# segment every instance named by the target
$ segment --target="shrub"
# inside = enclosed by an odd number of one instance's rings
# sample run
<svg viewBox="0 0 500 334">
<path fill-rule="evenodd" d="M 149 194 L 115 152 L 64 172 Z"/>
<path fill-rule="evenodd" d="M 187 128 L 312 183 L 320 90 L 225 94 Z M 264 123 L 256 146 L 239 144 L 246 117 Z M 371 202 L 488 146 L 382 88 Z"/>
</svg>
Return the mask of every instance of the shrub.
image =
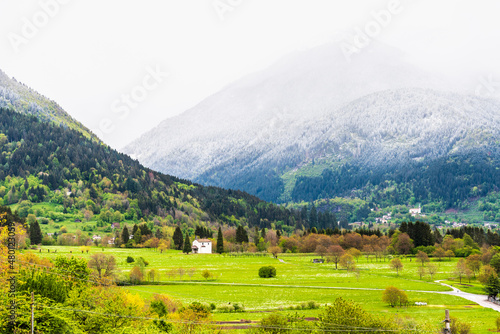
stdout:
<svg viewBox="0 0 500 334">
<path fill-rule="evenodd" d="M 272 266 L 264 266 L 259 269 L 259 277 L 263 278 L 267 278 L 276 277 L 276 269 Z"/>
<path fill-rule="evenodd" d="M 231 305 L 222 305 L 217 307 L 217 311 L 221 313 L 230 313 L 234 312 L 234 307 Z"/>
<path fill-rule="evenodd" d="M 129 256 L 127 256 L 126 262 L 129 263 L 131 263 L 135 261 L 133 257 Z"/>
<path fill-rule="evenodd" d="M 300 310 L 313 309 L 317 309 L 321 306 L 319 304 L 314 301 L 309 301 L 307 302 L 303 302 L 299 305 L 296 305 L 288 307 L 288 309 L 293 310 Z"/>
<path fill-rule="evenodd" d="M 307 309 L 317 309 L 319 308 L 319 304 L 318 304 L 314 301 L 308 301 L 307 304 Z"/>
<path fill-rule="evenodd" d="M 290 333 L 289 328 L 288 330 L 289 325 L 287 317 L 278 313 L 275 313 L 261 319 L 259 330 L 259 333 L 268 333 L 275 334 Z"/>
<path fill-rule="evenodd" d="M 240 313 L 245 312 L 244 306 L 242 304 L 241 306 L 237 303 L 233 303 L 235 304 L 228 304 L 222 305 L 217 307 L 217 311 L 221 313 Z"/>
<path fill-rule="evenodd" d="M 144 257 L 140 257 L 137 259 L 137 263 L 141 266 L 146 266 L 150 263 L 143 258 Z"/>
<path fill-rule="evenodd" d="M 463 334 L 467 334 L 472 333 L 471 330 L 471 325 L 468 323 L 460 321 L 454 317 L 450 317 L 450 325 L 451 333 Z"/>
</svg>

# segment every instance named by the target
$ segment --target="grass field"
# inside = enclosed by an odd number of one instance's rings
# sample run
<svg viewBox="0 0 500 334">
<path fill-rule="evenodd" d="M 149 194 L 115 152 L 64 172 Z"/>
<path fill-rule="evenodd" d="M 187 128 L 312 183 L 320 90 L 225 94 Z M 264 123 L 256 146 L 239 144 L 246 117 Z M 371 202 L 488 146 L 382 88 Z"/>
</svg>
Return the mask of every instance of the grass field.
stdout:
<svg viewBox="0 0 500 334">
<path fill-rule="evenodd" d="M 471 323 L 475 333 L 485 333 L 494 326 L 496 319 L 500 314 L 495 311 L 481 307 L 467 300 L 455 296 L 428 292 L 449 291 L 447 287 L 437 284 L 433 280 L 443 280 L 449 284 L 471 293 L 482 293 L 481 285 L 473 280 L 469 282 L 463 279 L 461 284 L 453 279 L 453 271 L 456 265 L 457 259 L 435 262 L 439 267 L 439 271 L 432 279 L 427 275 L 420 279 L 417 271 L 420 264 L 413 259 L 403 259 L 404 268 L 398 275 L 390 269 L 388 261 L 371 262 L 362 257 L 358 261 L 359 276 L 341 269 L 336 270 L 333 264 L 313 264 L 312 259 L 318 257 L 313 255 L 284 254 L 279 256 L 282 262 L 269 256 L 252 257 L 211 254 L 184 255 L 177 251 L 158 252 L 151 249 L 96 248 L 91 246 L 89 253 L 81 253 L 80 247 L 47 246 L 37 253 L 48 258 L 60 255 L 73 255 L 89 258 L 92 253 L 101 252 L 114 255 L 122 275 L 126 275 L 134 265 L 126 263 L 127 256 L 142 257 L 150 263 L 145 270 L 153 268 L 161 273 L 159 283 L 123 287 L 147 300 L 155 293 L 162 293 L 186 303 L 195 301 L 213 303 L 218 306 L 237 303 L 245 306 L 247 313 L 214 313 L 214 320 L 225 321 L 246 319 L 251 320 L 258 320 L 270 311 L 295 312 L 307 317 L 317 316 L 321 309 L 311 310 L 289 311 L 288 307 L 312 300 L 323 306 L 340 296 L 361 303 L 366 310 L 379 314 L 396 314 L 400 316 L 412 318 L 418 322 L 439 326 L 444 317 L 444 310 L 449 308 L 452 315 Z M 412 306 L 404 308 L 391 308 L 381 300 L 383 290 L 390 284 L 406 291 L 411 302 L 421 301 L 426 302 L 428 306 Z M 260 278 L 257 273 L 259 268 L 265 265 L 273 265 L 277 270 L 277 277 L 269 279 Z M 213 276 L 206 281 L 201 275 L 202 270 L 209 270 Z M 185 269 L 182 278 L 178 273 L 178 268 Z M 190 276 L 187 272 L 189 268 L 193 268 Z M 175 271 L 175 276 L 167 273 Z"/>
</svg>

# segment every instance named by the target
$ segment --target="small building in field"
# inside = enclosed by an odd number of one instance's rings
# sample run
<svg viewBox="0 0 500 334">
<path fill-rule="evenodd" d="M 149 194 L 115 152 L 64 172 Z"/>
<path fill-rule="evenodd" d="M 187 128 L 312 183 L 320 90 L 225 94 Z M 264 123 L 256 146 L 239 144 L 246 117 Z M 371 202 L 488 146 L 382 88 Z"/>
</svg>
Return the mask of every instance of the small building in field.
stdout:
<svg viewBox="0 0 500 334">
<path fill-rule="evenodd" d="M 192 253 L 197 254 L 197 253 L 202 254 L 211 254 L 212 252 L 212 241 L 208 239 L 197 239 L 193 241 L 192 248 Z"/>
</svg>

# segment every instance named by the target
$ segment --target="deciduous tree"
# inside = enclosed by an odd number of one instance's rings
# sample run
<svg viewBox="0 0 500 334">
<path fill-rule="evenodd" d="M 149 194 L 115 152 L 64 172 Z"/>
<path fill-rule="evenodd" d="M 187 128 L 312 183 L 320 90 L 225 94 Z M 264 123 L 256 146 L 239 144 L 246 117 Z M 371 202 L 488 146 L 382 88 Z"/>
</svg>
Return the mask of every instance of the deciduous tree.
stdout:
<svg viewBox="0 0 500 334">
<path fill-rule="evenodd" d="M 344 253 L 344 249 L 341 246 L 337 245 L 333 245 L 328 248 L 327 262 L 331 262 L 335 263 L 336 269 L 341 257 Z"/>
<path fill-rule="evenodd" d="M 403 264 L 399 258 L 395 258 L 390 261 L 390 267 L 395 270 L 396 270 L 398 276 L 400 270 L 403 270 Z"/>
<path fill-rule="evenodd" d="M 424 252 L 419 250 L 416 256 L 416 257 L 422 264 L 423 267 L 424 265 L 425 262 L 429 262 L 429 258 L 427 254 Z"/>
<path fill-rule="evenodd" d="M 116 261 L 114 256 L 101 253 L 92 254 L 88 263 L 88 267 L 92 269 L 96 272 L 98 278 L 100 279 L 104 277 L 112 278 L 116 270 Z"/>
<path fill-rule="evenodd" d="M 393 286 L 388 286 L 383 292 L 382 300 L 387 303 L 392 307 L 398 306 L 396 305 L 402 306 L 406 305 L 408 303 L 408 299 L 407 294 L 403 291 Z"/>
</svg>

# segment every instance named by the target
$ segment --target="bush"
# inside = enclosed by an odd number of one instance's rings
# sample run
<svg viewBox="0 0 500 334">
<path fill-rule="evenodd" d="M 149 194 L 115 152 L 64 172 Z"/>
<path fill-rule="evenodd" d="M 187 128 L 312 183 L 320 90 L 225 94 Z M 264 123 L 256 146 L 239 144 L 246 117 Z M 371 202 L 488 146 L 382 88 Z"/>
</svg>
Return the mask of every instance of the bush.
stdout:
<svg viewBox="0 0 500 334">
<path fill-rule="evenodd" d="M 217 311 L 221 313 L 233 313 L 234 311 L 234 307 L 231 305 L 222 305 L 217 307 Z"/>
<path fill-rule="evenodd" d="M 144 257 L 139 257 L 137 261 L 137 262 L 140 266 L 144 265 L 142 266 L 148 266 L 149 264 L 150 263 L 143 258 Z"/>
<path fill-rule="evenodd" d="M 293 310 L 302 310 L 313 309 L 317 309 L 321 306 L 319 304 L 314 301 L 309 301 L 307 302 L 303 302 L 299 305 L 296 305 L 288 307 L 288 309 Z"/>
<path fill-rule="evenodd" d="M 126 262 L 129 263 L 131 263 L 135 261 L 133 257 L 129 256 L 127 256 Z"/>
<path fill-rule="evenodd" d="M 288 333 L 290 332 L 289 327 L 290 326 L 287 317 L 278 313 L 275 313 L 261 319 L 259 330 L 258 333 L 266 333 L 277 334 Z"/>
<path fill-rule="evenodd" d="M 450 317 L 450 325 L 451 333 L 463 334 L 467 334 L 472 333 L 471 329 L 471 325 L 468 323 L 460 321 L 454 317 Z"/>
<path fill-rule="evenodd" d="M 221 313 L 241 313 L 245 312 L 244 306 L 236 303 L 232 304 L 227 304 L 217 307 L 217 311 Z"/>
<path fill-rule="evenodd" d="M 264 278 L 269 278 L 276 277 L 276 269 L 272 266 L 264 266 L 259 269 L 259 277 Z"/>
</svg>

